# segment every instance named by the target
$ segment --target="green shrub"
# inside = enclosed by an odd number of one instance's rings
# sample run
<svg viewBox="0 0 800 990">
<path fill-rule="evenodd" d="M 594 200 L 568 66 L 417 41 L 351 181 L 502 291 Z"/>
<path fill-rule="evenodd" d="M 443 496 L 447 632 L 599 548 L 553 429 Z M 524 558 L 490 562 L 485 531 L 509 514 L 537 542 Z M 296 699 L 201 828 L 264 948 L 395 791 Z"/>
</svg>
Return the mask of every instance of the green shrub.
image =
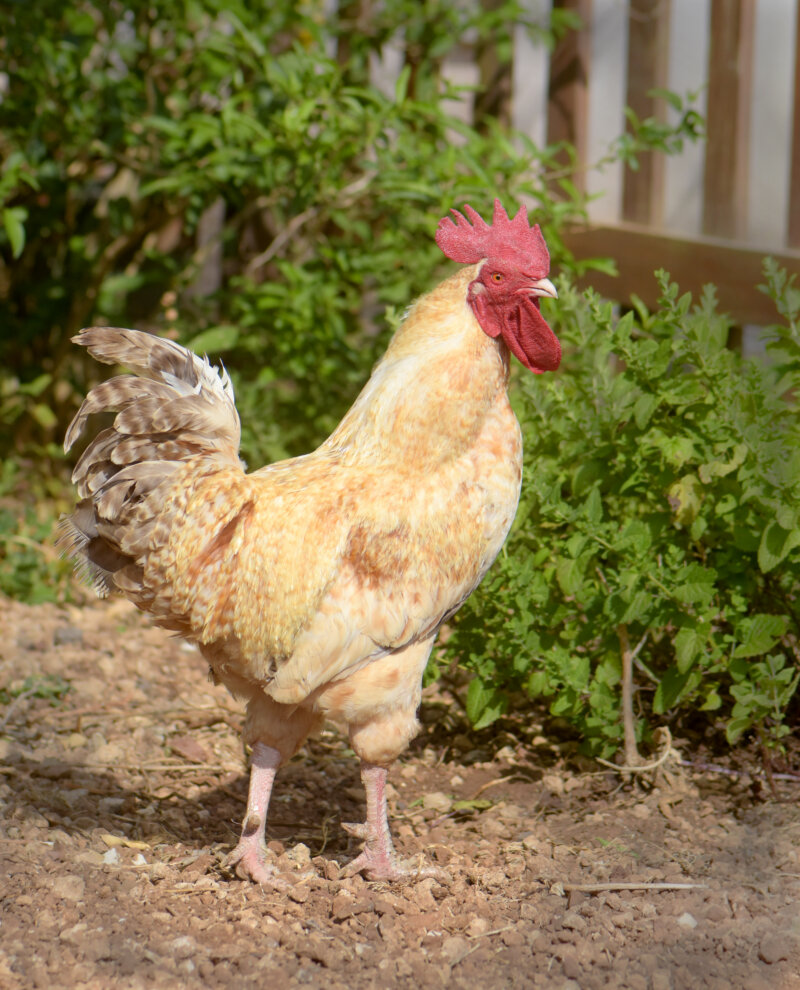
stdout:
<svg viewBox="0 0 800 990">
<path fill-rule="evenodd" d="M 796 400 L 800 378 L 800 293 L 773 264 L 767 262 L 768 289 L 786 323 L 770 329 L 769 362 L 745 358 L 727 346 L 730 322 L 717 312 L 711 286 L 696 305 L 660 272 L 661 304 L 654 314 L 640 306 L 621 317 L 592 293 L 582 298 L 564 282 L 548 315 L 565 348 L 560 375 L 519 378 L 515 395 L 525 434 L 525 481 L 516 525 L 503 557 L 457 620 L 447 650 L 465 659 L 478 676 L 467 701 L 476 724 L 487 724 L 504 711 L 510 689 L 550 700 L 550 711 L 571 721 L 593 752 L 609 755 L 621 739 L 620 700 L 621 644 L 629 644 L 636 657 L 638 731 L 641 736 L 682 711 L 699 710 L 723 722 L 730 744 L 751 728 L 773 744 L 787 732 L 786 711 L 797 685 L 797 637 L 800 630 L 800 419 Z"/>
</svg>

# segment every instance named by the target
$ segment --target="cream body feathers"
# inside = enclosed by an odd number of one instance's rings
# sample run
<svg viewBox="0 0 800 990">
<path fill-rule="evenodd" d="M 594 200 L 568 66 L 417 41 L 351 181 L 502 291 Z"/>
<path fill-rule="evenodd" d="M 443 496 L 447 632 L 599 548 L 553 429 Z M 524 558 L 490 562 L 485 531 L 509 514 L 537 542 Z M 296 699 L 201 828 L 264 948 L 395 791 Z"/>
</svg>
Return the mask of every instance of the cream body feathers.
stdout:
<svg viewBox="0 0 800 990">
<path fill-rule="evenodd" d="M 64 541 L 89 571 L 100 591 L 121 591 L 160 623 L 199 645 L 218 679 L 248 701 L 247 739 L 260 739 L 289 758 L 308 733 L 325 715 L 347 724 L 356 753 L 368 762 L 385 763 L 401 752 L 415 731 L 421 676 L 438 628 L 479 583 L 502 546 L 516 511 L 521 479 L 521 436 L 506 395 L 508 350 L 482 331 L 466 302 L 467 288 L 480 266 L 467 266 L 415 304 L 355 403 L 332 435 L 315 452 L 246 474 L 238 458 L 239 424 L 229 380 L 178 345 L 132 331 L 96 327 L 77 338 L 101 361 L 127 364 L 146 377 L 118 377 L 93 389 L 66 435 L 69 447 L 93 411 L 119 410 L 113 427 L 97 435 L 81 458 L 73 475 L 82 500 L 64 527 Z"/>
</svg>

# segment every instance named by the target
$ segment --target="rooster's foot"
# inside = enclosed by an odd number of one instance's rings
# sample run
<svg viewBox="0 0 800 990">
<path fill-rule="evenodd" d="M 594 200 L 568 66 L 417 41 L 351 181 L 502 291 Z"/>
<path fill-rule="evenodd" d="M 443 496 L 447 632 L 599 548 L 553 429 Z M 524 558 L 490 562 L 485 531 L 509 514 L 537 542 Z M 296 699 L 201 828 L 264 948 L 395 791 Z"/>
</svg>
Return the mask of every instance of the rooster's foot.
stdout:
<svg viewBox="0 0 800 990">
<path fill-rule="evenodd" d="M 242 840 L 226 858 L 224 862 L 225 867 L 232 870 L 240 879 L 248 880 L 283 891 L 287 890 L 291 886 L 266 859 L 266 851 L 263 846 Z"/>
<path fill-rule="evenodd" d="M 342 875 L 349 878 L 361 872 L 368 881 L 398 881 L 431 878 L 444 882 L 452 879 L 446 872 L 436 867 L 426 865 L 421 858 L 402 860 L 382 850 L 375 851 L 367 847 L 352 861 L 343 868 Z"/>
</svg>

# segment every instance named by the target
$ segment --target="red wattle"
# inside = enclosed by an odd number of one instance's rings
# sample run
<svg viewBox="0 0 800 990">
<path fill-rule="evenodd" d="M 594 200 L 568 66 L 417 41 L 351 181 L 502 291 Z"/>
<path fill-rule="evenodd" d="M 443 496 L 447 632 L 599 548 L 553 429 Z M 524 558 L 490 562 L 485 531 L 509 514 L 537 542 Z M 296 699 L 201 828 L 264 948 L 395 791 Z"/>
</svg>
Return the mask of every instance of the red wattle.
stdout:
<svg viewBox="0 0 800 990">
<path fill-rule="evenodd" d="M 561 359 L 561 345 L 540 312 L 538 300 L 521 294 L 493 306 L 487 293 L 478 293 L 471 301 L 473 310 L 483 331 L 491 337 L 501 336 L 513 354 L 526 368 L 535 373 L 557 370 Z"/>
</svg>

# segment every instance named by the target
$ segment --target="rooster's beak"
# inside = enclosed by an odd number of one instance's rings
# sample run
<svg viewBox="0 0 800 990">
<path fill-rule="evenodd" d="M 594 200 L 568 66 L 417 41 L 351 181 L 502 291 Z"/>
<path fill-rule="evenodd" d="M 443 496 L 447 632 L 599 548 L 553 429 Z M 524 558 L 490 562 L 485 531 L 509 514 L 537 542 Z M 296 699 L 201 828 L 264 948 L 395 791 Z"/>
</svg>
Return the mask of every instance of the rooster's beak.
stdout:
<svg viewBox="0 0 800 990">
<path fill-rule="evenodd" d="M 543 278 L 531 283 L 522 291 L 537 297 L 549 297 L 555 299 L 559 297 L 556 289 L 552 282 L 547 278 Z"/>
</svg>

